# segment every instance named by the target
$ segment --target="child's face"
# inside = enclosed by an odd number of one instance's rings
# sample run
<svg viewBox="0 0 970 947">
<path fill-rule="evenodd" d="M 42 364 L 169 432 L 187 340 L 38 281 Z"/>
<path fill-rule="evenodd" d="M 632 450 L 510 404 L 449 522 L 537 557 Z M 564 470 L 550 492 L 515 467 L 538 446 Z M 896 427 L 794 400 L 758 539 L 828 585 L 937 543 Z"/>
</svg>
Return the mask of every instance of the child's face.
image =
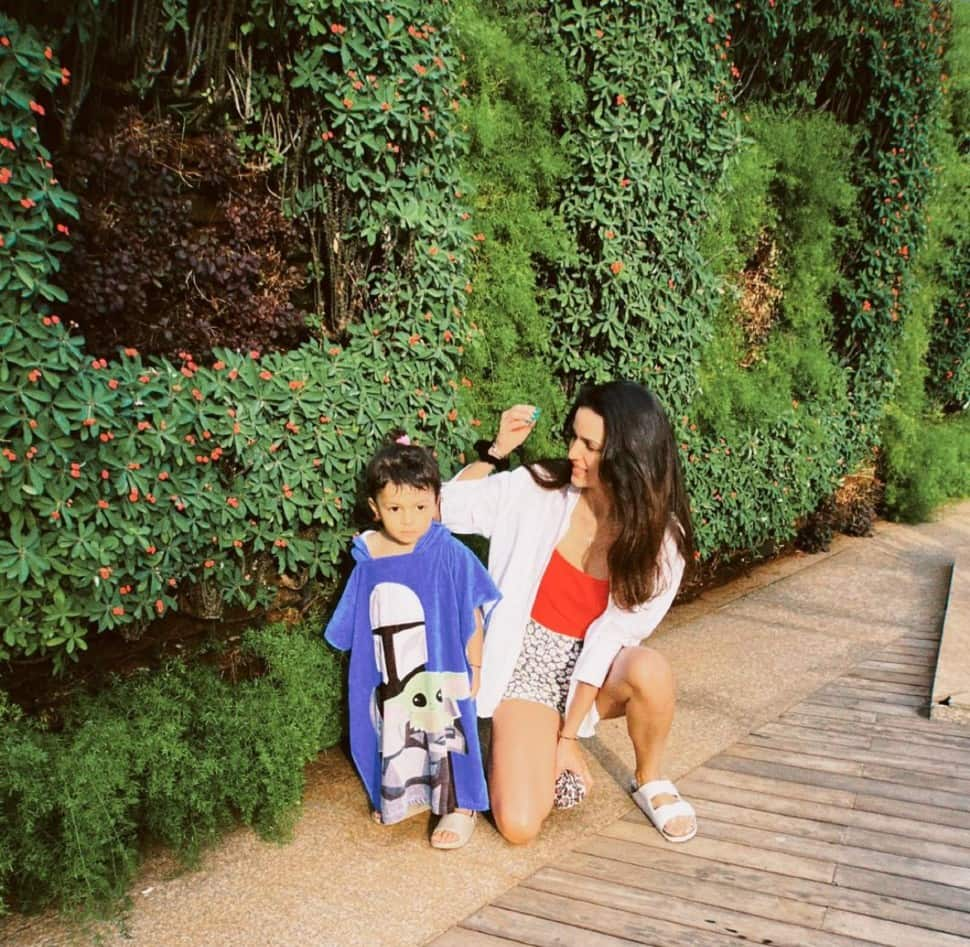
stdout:
<svg viewBox="0 0 970 947">
<path fill-rule="evenodd" d="M 368 502 L 386 537 L 402 547 L 401 552 L 409 551 L 429 529 L 437 507 L 437 496 L 432 488 L 418 488 L 408 485 L 389 483 L 384 486 L 374 498 L 370 498 Z"/>
</svg>

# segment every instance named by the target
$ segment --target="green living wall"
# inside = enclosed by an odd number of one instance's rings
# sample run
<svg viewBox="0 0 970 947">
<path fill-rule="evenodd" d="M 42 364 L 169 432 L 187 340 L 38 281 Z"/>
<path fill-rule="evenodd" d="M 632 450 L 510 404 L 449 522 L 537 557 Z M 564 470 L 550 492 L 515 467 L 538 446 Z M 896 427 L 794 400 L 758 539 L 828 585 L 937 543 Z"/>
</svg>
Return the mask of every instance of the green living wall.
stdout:
<svg viewBox="0 0 970 947">
<path fill-rule="evenodd" d="M 544 456 L 564 449 L 557 425 L 579 384 L 620 376 L 642 380 L 660 394 L 674 421 L 704 561 L 783 543 L 860 466 L 885 483 L 890 512 L 913 518 L 967 489 L 967 274 L 968 26 L 965 5 L 927 2 L 724 2 L 596 3 L 249 0 L 214 6 L 179 0 L 22 3 L 0 17 L 0 660 L 51 660 L 61 670 L 102 635 L 138 638 L 157 617 L 266 607 L 282 583 L 335 587 L 354 525 L 355 479 L 375 444 L 394 426 L 435 447 L 447 473 L 509 402 L 534 400 L 545 412 L 531 447 Z"/>
</svg>

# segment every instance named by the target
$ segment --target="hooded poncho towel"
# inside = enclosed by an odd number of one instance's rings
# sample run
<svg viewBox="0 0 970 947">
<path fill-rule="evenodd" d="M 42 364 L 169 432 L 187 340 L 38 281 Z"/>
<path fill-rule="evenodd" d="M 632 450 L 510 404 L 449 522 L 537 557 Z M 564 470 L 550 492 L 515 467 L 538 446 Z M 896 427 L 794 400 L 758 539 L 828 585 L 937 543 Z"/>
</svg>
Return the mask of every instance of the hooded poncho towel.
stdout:
<svg viewBox="0 0 970 947">
<path fill-rule="evenodd" d="M 501 595 L 476 556 L 435 521 L 409 554 L 373 558 L 362 535 L 354 539 L 351 552 L 356 564 L 325 632 L 325 639 L 337 649 L 350 652 L 348 691 L 351 755 L 373 805 L 386 825 L 399 821 L 415 810 L 429 807 L 438 815 L 458 807 L 479 811 L 489 808 L 480 750 L 475 705 L 470 696 L 466 646 L 475 631 L 474 611 L 497 601 Z"/>
</svg>

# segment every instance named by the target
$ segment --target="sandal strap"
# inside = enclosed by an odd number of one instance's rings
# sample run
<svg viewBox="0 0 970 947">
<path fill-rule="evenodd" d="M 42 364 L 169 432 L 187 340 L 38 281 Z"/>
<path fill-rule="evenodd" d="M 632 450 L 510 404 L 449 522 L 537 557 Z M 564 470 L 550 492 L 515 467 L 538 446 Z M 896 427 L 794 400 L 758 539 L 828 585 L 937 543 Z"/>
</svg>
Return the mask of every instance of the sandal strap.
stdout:
<svg viewBox="0 0 970 947">
<path fill-rule="evenodd" d="M 691 804 L 683 800 L 678 801 L 662 805 L 653 809 L 657 827 L 662 831 L 671 820 L 679 816 L 697 817 Z"/>
<path fill-rule="evenodd" d="M 666 794 L 681 797 L 674 783 L 666 779 L 657 779 L 646 783 L 639 787 L 633 786 L 634 791 L 651 800 L 654 796 Z"/>
</svg>

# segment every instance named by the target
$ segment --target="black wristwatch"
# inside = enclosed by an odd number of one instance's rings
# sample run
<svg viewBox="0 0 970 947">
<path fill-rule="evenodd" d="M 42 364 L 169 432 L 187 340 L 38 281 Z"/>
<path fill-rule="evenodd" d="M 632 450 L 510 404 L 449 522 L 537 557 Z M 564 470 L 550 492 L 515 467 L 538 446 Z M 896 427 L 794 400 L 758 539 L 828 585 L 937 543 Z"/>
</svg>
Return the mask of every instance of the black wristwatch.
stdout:
<svg viewBox="0 0 970 947">
<path fill-rule="evenodd" d="M 485 439 L 481 439 L 474 443 L 474 449 L 480 461 L 487 463 L 495 467 L 496 471 L 500 472 L 508 470 L 510 466 L 510 461 L 508 456 L 498 456 L 495 451 L 494 442 Z"/>
</svg>

